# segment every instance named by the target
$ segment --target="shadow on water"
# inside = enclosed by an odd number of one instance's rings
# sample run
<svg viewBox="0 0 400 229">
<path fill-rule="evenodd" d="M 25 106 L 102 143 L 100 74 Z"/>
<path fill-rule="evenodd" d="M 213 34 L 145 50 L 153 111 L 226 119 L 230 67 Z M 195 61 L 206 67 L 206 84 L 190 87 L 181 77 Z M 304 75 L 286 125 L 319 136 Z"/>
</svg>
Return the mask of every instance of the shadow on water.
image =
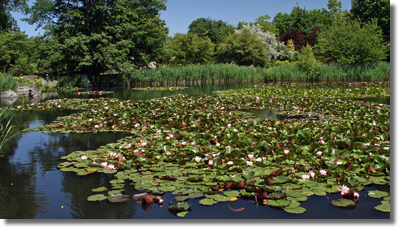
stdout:
<svg viewBox="0 0 400 229">
<path fill-rule="evenodd" d="M 110 180 L 114 179 L 113 175 L 95 173 L 80 177 L 73 172 L 62 172 L 56 168 L 59 163 L 65 161 L 59 158 L 74 151 L 83 150 L 92 150 L 106 144 L 115 142 L 128 135 L 124 134 L 106 133 L 67 134 L 57 133 L 46 134 L 39 132 L 20 133 L 23 129 L 50 123 L 60 116 L 68 115 L 79 111 L 26 111 L 15 112 L 13 121 L 15 137 L 4 146 L 0 159 L 0 218 L 9 219 L 82 219 L 121 219 L 125 218 L 150 219 L 177 219 L 176 213 L 168 211 L 169 201 L 176 202 L 171 192 L 163 194 L 164 204 L 161 208 L 158 204 L 148 205 L 141 205 L 131 198 L 134 194 L 139 192 L 126 180 L 124 193 L 130 196 L 129 202 L 111 204 L 107 201 L 93 202 L 87 201 L 87 197 L 94 194 L 91 190 L 100 187 L 105 187 L 111 191 Z M 390 213 L 381 212 L 373 209 L 381 200 L 367 196 L 367 190 L 379 190 L 390 191 L 390 186 L 375 186 L 367 186 L 364 191 L 360 192 L 361 197 L 354 210 L 345 210 L 332 205 L 331 200 L 341 198 L 336 194 L 327 194 L 328 198 L 319 196 L 310 196 L 309 200 L 300 204 L 308 210 L 305 214 L 295 215 L 263 205 L 256 206 L 253 199 L 242 199 L 227 203 L 233 208 L 246 208 L 241 212 L 232 212 L 224 201 L 213 206 L 204 206 L 199 204 L 199 199 L 191 199 L 187 201 L 193 205 L 184 219 L 316 219 L 320 218 L 329 219 L 363 219 L 368 218 L 381 219 L 390 219 Z M 177 91 L 134 91 L 129 88 L 104 88 L 100 90 L 112 90 L 115 94 L 103 95 L 120 99 L 148 99 L 180 94 L 205 94 L 214 95 L 214 91 L 248 87 L 254 85 L 250 84 L 190 86 L 190 88 Z M 252 114 L 260 120 L 275 118 L 280 119 L 276 109 L 268 110 L 251 110 Z M 83 98 L 74 92 L 60 92 L 55 96 L 41 97 L 42 101 L 59 98 Z M 19 105 L 29 103 L 29 99 L 21 97 L 17 99 L 14 105 Z"/>
</svg>

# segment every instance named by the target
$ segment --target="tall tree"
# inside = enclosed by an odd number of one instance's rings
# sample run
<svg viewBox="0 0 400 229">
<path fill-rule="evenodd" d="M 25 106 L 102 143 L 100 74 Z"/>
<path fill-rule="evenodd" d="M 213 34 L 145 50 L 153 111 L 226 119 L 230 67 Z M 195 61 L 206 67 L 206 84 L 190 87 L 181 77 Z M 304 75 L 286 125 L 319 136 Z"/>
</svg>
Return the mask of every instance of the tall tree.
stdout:
<svg viewBox="0 0 400 229">
<path fill-rule="evenodd" d="M 224 38 L 234 32 L 235 28 L 234 26 L 222 21 L 223 20 L 213 20 L 210 18 L 201 18 L 194 20 L 189 26 L 189 33 L 193 33 L 200 37 L 208 37 L 213 43 L 218 44 L 222 42 L 223 42 Z"/>
<path fill-rule="evenodd" d="M 27 1 L 25 0 L 0 0 L 0 32 L 8 32 L 15 31 L 13 32 L 19 31 L 19 28 L 15 19 L 11 16 L 11 11 L 24 12 L 26 11 L 27 7 Z"/>
<path fill-rule="evenodd" d="M 382 29 L 385 40 L 390 42 L 390 0 L 351 0 L 352 7 L 350 11 L 354 18 L 359 18 L 363 23 L 368 22 L 373 19 L 377 19 L 378 26 Z"/>
<path fill-rule="evenodd" d="M 254 25 L 258 24 L 263 27 L 262 28 L 264 32 L 268 32 L 266 31 L 273 33 L 277 35 L 278 34 L 278 30 L 276 26 L 272 24 L 272 22 L 267 21 L 271 19 L 271 18 L 272 17 L 267 14 L 266 15 L 258 17 L 255 22 L 251 23 L 250 24 L 250 25 Z"/>
<path fill-rule="evenodd" d="M 137 64 L 146 64 L 156 58 L 161 51 L 169 29 L 165 27 L 165 22 L 160 19 L 159 11 L 166 10 L 166 0 L 121 0 L 117 1 L 109 0 L 71 0 L 67 1 L 57 0 L 37 0 L 29 12 L 30 17 L 26 19 L 30 24 L 35 24 L 46 29 L 45 37 L 51 37 L 44 51 L 49 57 L 54 69 L 85 73 L 91 75 L 98 75 L 108 69 L 125 70 L 131 69 Z"/>
</svg>

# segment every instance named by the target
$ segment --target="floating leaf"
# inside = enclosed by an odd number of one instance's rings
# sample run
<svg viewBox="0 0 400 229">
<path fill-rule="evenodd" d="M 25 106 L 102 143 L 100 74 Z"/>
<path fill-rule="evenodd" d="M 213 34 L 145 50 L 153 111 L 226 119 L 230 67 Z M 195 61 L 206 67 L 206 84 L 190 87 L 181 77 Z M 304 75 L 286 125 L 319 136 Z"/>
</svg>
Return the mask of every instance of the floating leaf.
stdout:
<svg viewBox="0 0 400 229">
<path fill-rule="evenodd" d="M 187 196 L 176 196 L 175 199 L 177 201 L 186 201 L 190 198 Z"/>
<path fill-rule="evenodd" d="M 368 191 L 368 196 L 375 198 L 380 198 L 389 196 L 389 193 L 384 191 L 374 190 L 370 190 L 372 191 Z"/>
<path fill-rule="evenodd" d="M 98 187 L 100 188 L 92 189 L 93 192 L 98 192 L 107 191 L 107 188 L 105 187 Z"/>
<path fill-rule="evenodd" d="M 296 214 L 301 214 L 307 211 L 306 210 L 306 209 L 302 207 L 297 207 L 291 208 L 288 207 L 284 208 L 285 211 L 289 213 Z"/>
<path fill-rule="evenodd" d="M 101 201 L 107 199 L 107 198 L 108 197 L 103 194 L 95 194 L 97 195 L 92 195 L 87 198 L 88 201 Z"/>
<path fill-rule="evenodd" d="M 291 201 L 280 199 L 276 200 L 270 200 L 267 202 L 268 206 L 277 207 L 285 207 L 289 206 L 290 202 Z"/>
<path fill-rule="evenodd" d="M 355 206 L 355 202 L 351 200 L 347 199 L 340 199 L 338 200 L 334 200 L 331 202 L 334 206 L 344 208 Z"/>
<path fill-rule="evenodd" d="M 213 199 L 219 202 L 221 202 L 230 201 L 231 197 L 226 196 L 222 195 L 217 195 L 213 197 Z"/>
<path fill-rule="evenodd" d="M 116 203 L 125 202 L 129 200 L 129 195 L 126 195 L 119 194 L 115 195 L 110 195 L 107 197 L 109 202 L 114 203 Z"/>
<path fill-rule="evenodd" d="M 381 204 L 374 207 L 374 208 L 380 211 L 386 212 L 390 212 L 390 204 Z"/>
<path fill-rule="evenodd" d="M 178 204 L 169 206 L 168 208 L 169 210 L 182 211 L 186 210 L 190 208 L 191 204 L 187 202 L 179 202 Z"/>
<path fill-rule="evenodd" d="M 215 199 L 208 198 L 206 198 L 201 200 L 198 202 L 202 205 L 208 205 L 206 206 L 210 205 L 213 205 L 219 202 L 217 201 L 213 200 Z"/>
<path fill-rule="evenodd" d="M 177 216 L 182 217 L 184 217 L 188 212 L 189 211 L 185 211 L 177 213 Z"/>
</svg>

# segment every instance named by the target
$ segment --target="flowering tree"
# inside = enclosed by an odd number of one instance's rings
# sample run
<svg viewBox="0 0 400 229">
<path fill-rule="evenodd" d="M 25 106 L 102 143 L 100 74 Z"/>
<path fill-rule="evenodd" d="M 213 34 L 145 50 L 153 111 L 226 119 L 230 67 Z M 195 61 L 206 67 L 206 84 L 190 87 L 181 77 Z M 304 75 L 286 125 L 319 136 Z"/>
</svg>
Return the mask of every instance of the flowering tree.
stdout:
<svg viewBox="0 0 400 229">
<path fill-rule="evenodd" d="M 293 52 L 288 49 L 284 44 L 284 43 L 279 42 L 274 34 L 268 31 L 264 32 L 262 28 L 263 27 L 258 24 L 256 25 L 252 25 L 244 24 L 242 28 L 238 30 L 235 30 L 236 33 L 243 33 L 244 30 L 249 30 L 251 33 L 256 35 L 258 39 L 262 41 L 265 44 L 269 61 L 274 60 L 285 60 L 292 59 L 293 55 Z"/>
</svg>

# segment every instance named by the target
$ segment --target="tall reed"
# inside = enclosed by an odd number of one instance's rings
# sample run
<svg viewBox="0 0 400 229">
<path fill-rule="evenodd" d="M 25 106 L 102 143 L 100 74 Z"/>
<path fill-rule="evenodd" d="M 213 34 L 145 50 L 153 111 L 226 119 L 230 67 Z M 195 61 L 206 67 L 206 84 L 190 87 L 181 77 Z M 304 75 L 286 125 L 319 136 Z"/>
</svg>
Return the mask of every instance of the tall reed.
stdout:
<svg viewBox="0 0 400 229">
<path fill-rule="evenodd" d="M 5 73 L 1 74 L 0 72 L 0 92 L 5 91 L 9 89 L 14 90 L 16 87 L 16 81 L 17 80 L 13 79 L 13 75 L 9 73 Z"/>
</svg>

